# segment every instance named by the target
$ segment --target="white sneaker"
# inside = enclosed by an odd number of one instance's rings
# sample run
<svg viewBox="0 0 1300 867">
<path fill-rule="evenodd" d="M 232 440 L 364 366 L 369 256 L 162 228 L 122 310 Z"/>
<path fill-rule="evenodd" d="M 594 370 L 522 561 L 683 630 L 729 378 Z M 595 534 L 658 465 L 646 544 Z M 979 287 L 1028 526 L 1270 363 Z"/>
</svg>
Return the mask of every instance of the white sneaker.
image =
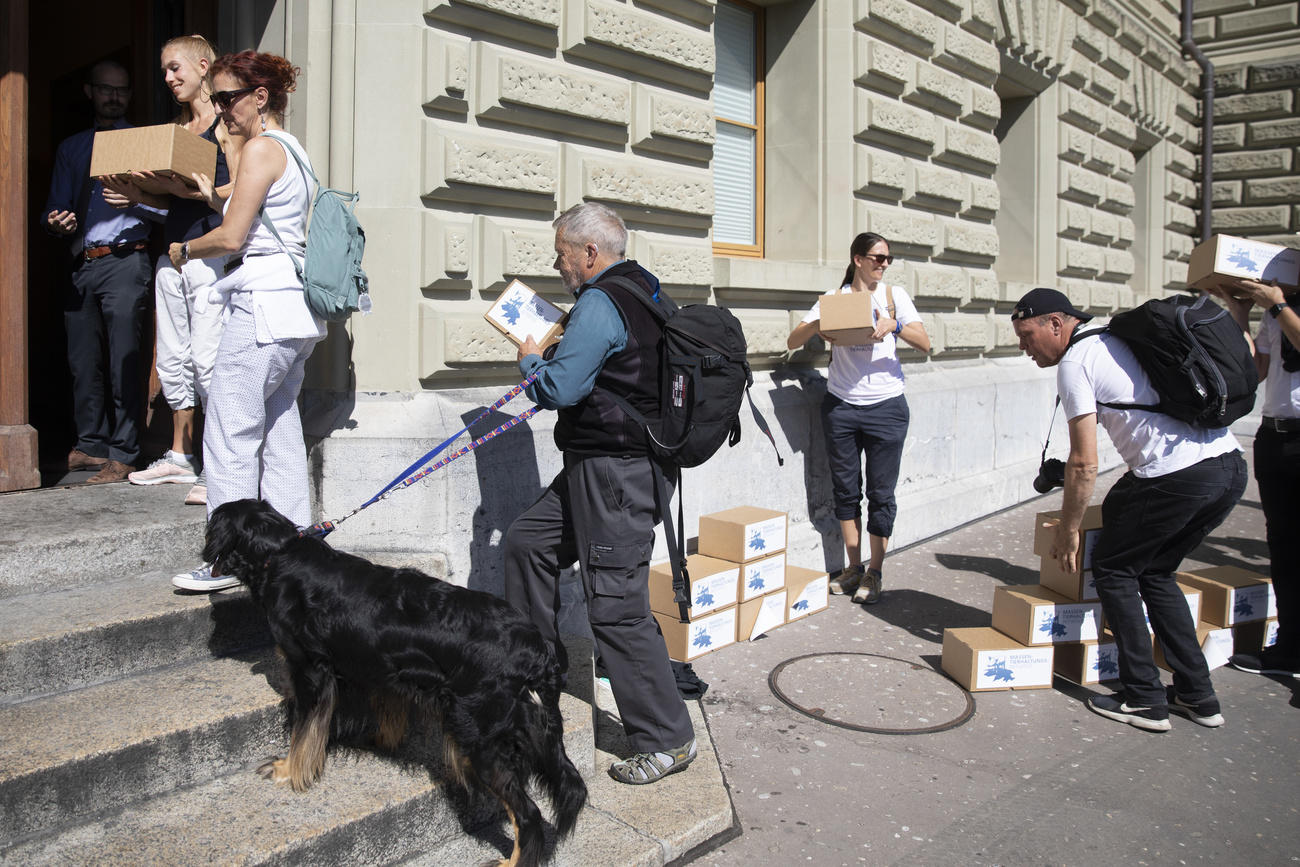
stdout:
<svg viewBox="0 0 1300 867">
<path fill-rule="evenodd" d="M 206 563 L 190 571 L 175 575 L 171 580 L 173 585 L 180 589 L 197 592 L 212 592 L 237 587 L 240 583 L 238 579 L 233 576 L 226 575 L 214 577 L 211 570 L 211 565 Z"/>
<path fill-rule="evenodd" d="M 207 488 L 205 474 L 201 471 L 196 478 L 194 484 L 186 495 L 184 502 L 187 505 L 206 505 L 207 501 Z"/>
<path fill-rule="evenodd" d="M 166 483 L 193 484 L 197 477 L 194 465 L 184 456 L 169 449 L 163 457 L 150 464 L 146 469 L 130 473 L 127 477 L 132 484 L 148 486 Z"/>
</svg>

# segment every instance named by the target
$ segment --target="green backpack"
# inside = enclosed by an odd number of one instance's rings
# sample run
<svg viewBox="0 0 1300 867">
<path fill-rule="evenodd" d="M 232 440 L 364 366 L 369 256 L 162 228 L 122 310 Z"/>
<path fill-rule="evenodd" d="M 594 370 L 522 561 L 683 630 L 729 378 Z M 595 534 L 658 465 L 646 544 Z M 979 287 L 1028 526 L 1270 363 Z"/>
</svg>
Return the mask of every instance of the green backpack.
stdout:
<svg viewBox="0 0 1300 867">
<path fill-rule="evenodd" d="M 305 178 L 310 177 L 317 190 L 310 214 L 303 260 L 289 253 L 303 286 L 306 303 L 314 314 L 329 322 L 345 322 L 356 310 L 367 314 L 371 308 L 367 277 L 362 267 L 365 242 L 364 232 L 353 211 L 360 195 L 321 187 L 314 173 L 298 154 L 294 146 L 273 133 L 265 133 L 281 142 L 297 163 Z M 260 213 L 261 221 L 284 247 L 284 242 L 263 209 Z"/>
</svg>

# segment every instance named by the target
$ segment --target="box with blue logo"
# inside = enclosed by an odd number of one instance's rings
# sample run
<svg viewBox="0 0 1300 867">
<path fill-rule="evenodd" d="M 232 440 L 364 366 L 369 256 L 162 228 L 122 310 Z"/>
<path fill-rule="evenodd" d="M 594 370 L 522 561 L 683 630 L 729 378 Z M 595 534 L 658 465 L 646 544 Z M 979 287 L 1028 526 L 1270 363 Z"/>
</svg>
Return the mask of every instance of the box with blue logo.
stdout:
<svg viewBox="0 0 1300 867">
<path fill-rule="evenodd" d="M 1176 576 L 1178 583 L 1201 590 L 1201 621 L 1219 627 L 1230 627 L 1240 623 L 1265 620 L 1277 616 L 1276 600 L 1270 577 L 1235 566 L 1197 568 L 1194 572 L 1179 572 Z"/>
<path fill-rule="evenodd" d="M 829 577 L 828 572 L 787 565 L 785 579 L 788 604 L 786 618 L 789 622 L 826 609 L 829 604 Z"/>
<path fill-rule="evenodd" d="M 787 592 L 783 589 L 778 591 L 740 603 L 737 610 L 738 640 L 751 641 L 786 623 Z"/>
<path fill-rule="evenodd" d="M 1025 645 L 1035 645 L 1096 640 L 1100 635 L 1102 614 L 1100 602 L 1073 601 L 1041 585 L 1025 586 L 1001 586 L 995 589 L 992 618 L 993 627 Z"/>
<path fill-rule="evenodd" d="M 652 612 L 660 627 L 671 659 L 681 662 L 689 662 L 704 655 L 735 643 L 737 638 L 737 607 L 733 606 L 705 615 L 686 624 L 681 623 L 676 615 Z"/>
<path fill-rule="evenodd" d="M 693 618 L 733 605 L 738 601 L 738 591 L 740 568 L 737 564 L 699 555 L 690 555 L 687 559 L 687 570 L 689 574 L 688 596 L 690 600 L 689 616 Z M 665 561 L 651 565 L 649 577 L 649 597 L 652 610 L 673 615 L 679 614 L 678 606 L 674 601 L 672 565 Z"/>
<path fill-rule="evenodd" d="M 1093 684 L 1117 679 L 1119 675 L 1118 650 L 1113 638 L 1106 632 L 1099 640 L 1056 644 L 1053 665 L 1055 673 L 1077 684 Z"/>
<path fill-rule="evenodd" d="M 785 512 L 750 506 L 742 506 L 699 517 L 698 553 L 736 563 L 744 563 L 785 551 L 788 517 Z"/>
<path fill-rule="evenodd" d="M 783 588 L 785 584 L 786 562 L 785 553 L 781 552 L 772 556 L 748 562 L 740 566 L 740 582 L 739 597 L 742 602 L 757 598 Z"/>
<path fill-rule="evenodd" d="M 1052 684 L 1054 649 L 1052 645 L 1032 647 L 1025 646 L 993 628 L 985 627 L 944 629 L 941 663 L 942 669 L 968 691 L 1050 688 Z"/>
<path fill-rule="evenodd" d="M 1188 266 L 1187 284 L 1200 289 L 1218 289 L 1224 277 L 1235 277 L 1264 282 L 1272 280 L 1295 287 L 1300 279 L 1300 251 L 1288 247 L 1245 238 L 1216 234 L 1194 247 L 1190 255 Z"/>
</svg>

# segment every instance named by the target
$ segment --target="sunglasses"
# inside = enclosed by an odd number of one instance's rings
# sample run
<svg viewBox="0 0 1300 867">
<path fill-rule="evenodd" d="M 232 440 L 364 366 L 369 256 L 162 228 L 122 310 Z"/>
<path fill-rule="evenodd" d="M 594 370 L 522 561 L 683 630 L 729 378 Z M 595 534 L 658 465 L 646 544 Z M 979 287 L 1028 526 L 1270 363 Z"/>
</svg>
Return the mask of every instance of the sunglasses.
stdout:
<svg viewBox="0 0 1300 867">
<path fill-rule="evenodd" d="M 869 254 L 865 254 L 864 258 L 875 261 L 876 265 L 888 265 L 893 263 L 894 259 L 893 255 Z"/>
<path fill-rule="evenodd" d="M 1033 317 L 1035 315 L 1032 307 L 1026 305 L 1022 306 L 1018 306 L 1013 309 L 1010 317 L 1012 321 L 1016 321 Z"/>
<path fill-rule="evenodd" d="M 237 90 L 221 91 L 212 93 L 212 99 L 216 106 L 224 112 L 229 110 L 238 99 L 243 96 L 256 90 L 256 87 L 246 87 Z"/>
</svg>

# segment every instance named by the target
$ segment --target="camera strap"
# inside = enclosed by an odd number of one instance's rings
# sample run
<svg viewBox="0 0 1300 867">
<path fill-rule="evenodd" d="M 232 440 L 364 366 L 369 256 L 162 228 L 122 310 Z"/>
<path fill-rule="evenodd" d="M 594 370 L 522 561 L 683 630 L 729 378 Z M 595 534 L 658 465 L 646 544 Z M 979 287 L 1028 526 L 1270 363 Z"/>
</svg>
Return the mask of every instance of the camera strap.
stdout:
<svg viewBox="0 0 1300 867">
<path fill-rule="evenodd" d="M 1055 416 L 1061 402 L 1059 394 L 1055 398 L 1054 406 L 1043 448 L 1040 457 L 1040 466 L 1046 459 L 1046 455 L 1049 445 L 1052 428 L 1054 424 Z"/>
</svg>

